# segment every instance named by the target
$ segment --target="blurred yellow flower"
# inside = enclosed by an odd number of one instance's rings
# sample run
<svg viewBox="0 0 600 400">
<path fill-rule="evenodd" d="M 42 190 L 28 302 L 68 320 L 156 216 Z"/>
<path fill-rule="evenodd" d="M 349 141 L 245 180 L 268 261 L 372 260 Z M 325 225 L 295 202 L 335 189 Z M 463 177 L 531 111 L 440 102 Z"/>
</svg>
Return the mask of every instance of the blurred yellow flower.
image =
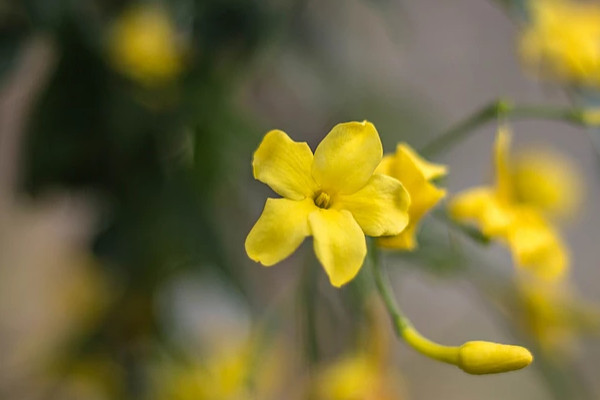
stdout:
<svg viewBox="0 0 600 400">
<path fill-rule="evenodd" d="M 180 45 L 177 39 L 174 25 L 166 11 L 158 6 L 136 6 L 123 13 L 114 24 L 109 39 L 108 47 L 110 60 L 116 68 L 131 78 L 147 86 L 152 86 L 164 84 L 172 80 L 182 71 L 182 53 Z"/>
<path fill-rule="evenodd" d="M 281 352 L 281 348 L 278 344 L 260 347 L 256 341 L 250 339 L 239 342 L 225 342 L 214 348 L 210 349 L 201 362 L 194 362 L 190 365 L 183 367 L 173 368 L 165 374 L 159 375 L 158 381 L 162 384 L 158 391 L 158 400 L 228 400 L 275 399 L 284 381 L 286 355 Z"/>
<path fill-rule="evenodd" d="M 600 108 L 590 108 L 583 110 L 581 113 L 581 118 L 583 123 L 589 125 L 593 126 L 597 126 L 600 125 Z"/>
<path fill-rule="evenodd" d="M 446 195 L 446 190 L 435 187 L 431 180 L 444 176 L 447 172 L 446 166 L 430 163 L 422 158 L 409 146 L 405 142 L 397 145 L 396 153 L 392 155 L 386 155 L 375 172 L 388 175 L 399 180 L 408 191 L 411 201 L 408 211 L 409 215 L 409 224 L 399 235 L 379 238 L 376 243 L 382 247 L 411 250 L 417 246 L 416 239 L 416 232 L 418 224 L 422 217 Z"/>
<path fill-rule="evenodd" d="M 517 264 L 527 269 L 540 278 L 547 280 L 557 280 L 563 277 L 569 266 L 569 252 L 556 230 L 539 213 L 532 209 L 517 209 L 513 214 L 513 225 L 507 230 L 505 238 L 512 252 Z"/>
<path fill-rule="evenodd" d="M 522 31 L 519 44 L 521 57 L 526 67 L 543 78 L 558 80 L 571 84 L 596 86 L 600 85 L 600 5 L 596 3 L 567 0 L 529 0 L 531 22 Z"/>
<path fill-rule="evenodd" d="M 553 217 L 569 217 L 575 214 L 582 201 L 583 185 L 580 178 L 580 174 L 570 161 L 561 154 L 547 149 L 534 150 L 521 152 L 515 157 L 512 168 L 515 196 L 520 203 L 527 204 L 539 209 L 547 215 Z"/>
<path fill-rule="evenodd" d="M 360 338 L 359 348 L 332 362 L 323 365 L 318 371 L 312 384 L 312 399 L 317 400 L 399 400 L 404 398 L 403 391 L 402 376 L 392 362 L 390 344 L 391 338 L 387 315 L 378 302 L 373 298 L 366 302 L 368 321 Z"/>
<path fill-rule="evenodd" d="M 380 364 L 367 354 L 358 354 L 345 357 L 327 366 L 317 377 L 315 400 L 398 400 L 402 398 L 399 394 L 400 390 L 398 382 L 399 373 L 389 366 Z"/>
<path fill-rule="evenodd" d="M 459 221 L 475 221 L 485 235 L 502 240 L 509 246 L 518 265 L 529 270 L 544 279 L 556 279 L 563 275 L 569 264 L 568 253 L 559 235 L 543 214 L 545 205 L 556 203 L 555 199 L 543 197 L 549 192 L 529 196 L 527 191 L 532 189 L 519 184 L 521 177 L 516 179 L 509 158 L 510 132 L 502 126 L 499 130 L 495 146 L 496 185 L 492 187 L 480 187 L 468 190 L 454 197 L 450 204 L 450 214 Z M 540 172 L 541 176 L 546 172 Z M 568 196 L 572 193 L 564 193 Z"/>
<path fill-rule="evenodd" d="M 314 251 L 329 277 L 331 284 L 338 287 L 350 281 L 359 271 L 366 255 L 365 234 L 374 237 L 399 234 L 408 224 L 409 194 L 399 181 L 391 177 L 373 172 L 382 160 L 382 145 L 374 124 L 364 121 L 337 124 L 318 146 L 314 154 L 306 143 L 293 142 L 284 132 L 277 130 L 269 131 L 254 154 L 253 163 L 254 178 L 267 184 L 284 198 L 267 200 L 263 213 L 248 235 L 245 246 L 249 258 L 268 266 L 276 264 L 294 252 L 307 236 L 312 235 L 314 239 Z"/>
<path fill-rule="evenodd" d="M 534 337 L 543 351 L 553 358 L 561 358 L 571 353 L 576 349 L 577 337 L 586 332 L 591 333 L 597 333 L 600 327 L 599 321 L 600 311 L 597 306 L 581 302 L 575 299 L 572 292 L 566 282 L 544 282 L 530 277 L 520 276 L 517 282 L 518 300 L 516 307 L 516 313 L 519 317 L 518 321 L 524 330 Z"/>
<path fill-rule="evenodd" d="M 246 381 L 250 373 L 249 354 L 249 348 L 232 348 L 213 355 L 206 360 L 205 364 L 196 366 L 183 371 L 174 378 L 173 384 L 169 387 L 168 396 L 164 396 L 165 399 L 180 400 L 207 400 L 212 399 L 235 400 L 250 399 L 251 397 Z"/>
<path fill-rule="evenodd" d="M 83 356 L 82 358 L 64 360 L 62 364 L 52 366 L 52 369 L 55 394 L 53 398 L 64 400 L 84 399 L 105 400 L 126 397 L 125 379 L 126 373 L 123 367 L 113 360 L 106 354 L 97 353 Z"/>
<path fill-rule="evenodd" d="M 549 354 L 562 355 L 571 351 L 571 347 L 574 343 L 575 332 L 573 323 L 569 323 L 570 316 L 565 306 L 565 295 L 563 282 L 548 284 L 535 279 L 524 282 L 520 280 L 518 284 L 520 321 L 525 330 L 534 337 L 543 350 Z"/>
</svg>

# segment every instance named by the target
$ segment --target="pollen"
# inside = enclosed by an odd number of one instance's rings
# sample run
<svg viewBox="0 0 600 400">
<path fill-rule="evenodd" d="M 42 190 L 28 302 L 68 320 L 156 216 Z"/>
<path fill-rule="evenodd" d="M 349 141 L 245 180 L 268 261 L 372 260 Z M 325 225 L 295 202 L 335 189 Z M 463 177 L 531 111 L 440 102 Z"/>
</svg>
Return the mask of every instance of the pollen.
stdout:
<svg viewBox="0 0 600 400">
<path fill-rule="evenodd" d="M 330 207 L 331 203 L 331 198 L 326 192 L 320 191 L 318 191 L 314 198 L 314 202 L 316 206 L 323 209 L 327 209 Z"/>
</svg>

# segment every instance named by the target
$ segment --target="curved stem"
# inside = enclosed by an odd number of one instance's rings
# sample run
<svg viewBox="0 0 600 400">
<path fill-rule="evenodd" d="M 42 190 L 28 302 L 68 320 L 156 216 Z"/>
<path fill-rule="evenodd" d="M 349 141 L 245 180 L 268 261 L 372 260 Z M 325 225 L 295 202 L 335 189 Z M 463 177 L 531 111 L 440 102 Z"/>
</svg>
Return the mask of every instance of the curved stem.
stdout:
<svg viewBox="0 0 600 400">
<path fill-rule="evenodd" d="M 413 327 L 410 326 L 403 331 L 403 339 L 413 348 L 423 354 L 433 359 L 455 365 L 457 365 L 459 361 L 459 347 L 445 346 L 434 342 L 424 337 Z"/>
<path fill-rule="evenodd" d="M 371 261 L 372 269 L 376 285 L 382 299 L 391 317 L 395 331 L 398 337 L 402 338 L 413 348 L 423 354 L 431 358 L 444 362 L 452 364 L 457 364 L 458 360 L 458 347 L 453 347 L 441 345 L 430 340 L 421 335 L 412 325 L 410 321 L 402 312 L 396 301 L 389 281 L 385 275 L 382 268 L 379 256 L 379 252 L 376 246 L 371 246 L 369 253 Z"/>
<path fill-rule="evenodd" d="M 382 299 L 391 317 L 397 335 L 402 337 L 404 331 L 407 327 L 411 326 L 411 322 L 404 316 L 396 302 L 389 282 L 383 272 L 380 263 L 379 252 L 375 245 L 370 247 L 369 251 L 373 273 L 376 285 Z"/>
<path fill-rule="evenodd" d="M 582 110 L 575 108 L 561 108 L 541 106 L 534 106 L 526 105 L 516 106 L 505 100 L 497 100 L 480 109 L 444 133 L 435 138 L 418 151 L 423 155 L 430 157 L 450 147 L 466 137 L 479 127 L 497 118 L 516 119 L 549 119 L 562 121 L 579 125 L 586 125 L 584 119 Z"/>
</svg>

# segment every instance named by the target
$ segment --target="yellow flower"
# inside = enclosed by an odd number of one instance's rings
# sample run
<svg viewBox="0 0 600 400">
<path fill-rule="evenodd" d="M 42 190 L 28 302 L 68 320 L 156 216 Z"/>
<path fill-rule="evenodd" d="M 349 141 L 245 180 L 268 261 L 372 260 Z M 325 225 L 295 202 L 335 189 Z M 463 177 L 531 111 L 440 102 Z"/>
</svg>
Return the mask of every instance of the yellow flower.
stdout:
<svg viewBox="0 0 600 400">
<path fill-rule="evenodd" d="M 546 279 L 557 279 L 566 271 L 569 261 L 568 253 L 559 235 L 543 214 L 544 208 L 539 205 L 546 202 L 545 198 L 539 198 L 534 201 L 522 201 L 524 188 L 519 185 L 508 158 L 510 142 L 510 134 L 507 129 L 501 128 L 498 133 L 495 146 L 496 185 L 492 187 L 480 187 L 468 190 L 456 196 L 450 203 L 450 213 L 456 219 L 462 221 L 475 221 L 485 235 L 502 240 L 509 246 L 517 264 L 530 270 L 540 277 Z"/>
<path fill-rule="evenodd" d="M 269 131 L 254 154 L 253 163 L 253 172 L 256 179 L 267 184 L 284 198 L 267 200 L 263 213 L 248 235 L 245 246 L 249 258 L 268 266 L 276 264 L 294 252 L 308 235 L 314 236 L 314 249 L 329 278 L 332 285 L 338 287 L 348 282 L 358 273 L 366 254 L 365 234 L 374 237 L 399 234 L 408 224 L 409 194 L 399 181 L 388 176 L 374 173 L 382 158 L 382 145 L 374 124 L 364 121 L 337 124 L 318 146 L 314 154 L 306 143 L 293 142 L 284 132 L 277 130 Z"/>
<path fill-rule="evenodd" d="M 149 86 L 159 85 L 169 82 L 179 74 L 182 68 L 182 54 L 176 36 L 175 27 L 164 9 L 153 6 L 136 6 L 122 14 L 113 25 L 111 34 L 109 38 L 109 56 L 115 67 L 125 74 L 143 84 Z"/>
<path fill-rule="evenodd" d="M 404 143 L 399 143 L 395 154 L 385 156 L 375 172 L 388 175 L 399 180 L 407 190 L 411 198 L 411 202 L 408 210 L 409 214 L 409 224 L 399 235 L 379 238 L 377 242 L 379 246 L 390 248 L 411 250 L 416 247 L 416 230 L 420 219 L 446 195 L 445 189 L 439 189 L 430 181 L 443 176 L 448 172 L 445 166 L 430 163 L 420 157 L 411 147 Z"/>
<path fill-rule="evenodd" d="M 600 7 L 597 3 L 566 0 L 530 0 L 530 10 L 531 22 L 523 29 L 520 39 L 520 52 L 523 62 L 528 68 L 542 77 L 580 85 L 589 85 L 596 86 L 600 85 Z"/>
</svg>

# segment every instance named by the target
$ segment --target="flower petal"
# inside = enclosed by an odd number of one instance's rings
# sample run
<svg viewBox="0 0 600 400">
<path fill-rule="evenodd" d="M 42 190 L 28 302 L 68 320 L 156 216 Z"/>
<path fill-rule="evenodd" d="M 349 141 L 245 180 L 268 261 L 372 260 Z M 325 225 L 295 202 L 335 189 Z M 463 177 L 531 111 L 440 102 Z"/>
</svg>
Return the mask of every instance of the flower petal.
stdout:
<svg viewBox="0 0 600 400">
<path fill-rule="evenodd" d="M 373 393 L 381 393 L 385 384 L 383 367 L 385 364 L 378 364 L 372 359 L 372 355 L 363 352 L 346 356 L 330 364 L 320 372 L 317 376 L 315 391 L 317 395 L 313 397 L 315 400 L 366 399 L 374 399 Z M 393 397 L 385 397 L 390 399 Z M 380 399 L 384 398 L 377 396 Z"/>
<path fill-rule="evenodd" d="M 511 138 L 511 133 L 506 125 L 501 125 L 498 129 L 497 135 L 494 147 L 494 157 L 496 177 L 496 190 L 499 198 L 508 201 L 513 198 L 512 187 L 513 186 L 509 164 L 509 154 Z"/>
<path fill-rule="evenodd" d="M 412 250 L 416 248 L 417 244 L 415 235 L 416 236 L 418 225 L 423 216 L 441 200 L 446 194 L 446 190 L 438 188 L 426 181 L 420 190 L 411 195 L 411 203 L 408 211 L 409 219 L 409 223 L 405 229 L 399 234 L 395 236 L 383 237 L 378 240 L 378 244 L 383 247 L 408 250 Z"/>
<path fill-rule="evenodd" d="M 366 185 L 358 191 L 350 195 L 340 195 L 336 197 L 332 208 L 350 211 L 366 235 L 376 237 L 386 235 L 394 235 L 400 233 L 407 225 L 409 221 L 408 211 L 410 202 L 410 197 L 407 191 L 397 179 L 384 175 L 374 174 Z"/>
<path fill-rule="evenodd" d="M 531 206 L 553 217 L 567 217 L 575 215 L 582 201 L 583 185 L 580 173 L 570 161 L 562 154 L 546 149 L 539 149 L 519 153 L 514 164 L 513 173 L 515 196 L 520 202 Z"/>
<path fill-rule="evenodd" d="M 392 172 L 391 172 L 394 165 L 395 161 L 394 155 L 387 154 L 389 155 L 384 155 L 380 163 L 377 167 L 374 173 L 385 175 L 392 176 Z"/>
<path fill-rule="evenodd" d="M 524 209 L 519 211 L 510 229 L 507 239 L 517 265 L 530 271 L 537 277 L 549 281 L 560 279 L 568 269 L 569 257 L 566 247 L 557 233 L 549 223 L 538 213 L 530 209 Z"/>
<path fill-rule="evenodd" d="M 389 236 L 381 237 L 377 239 L 377 245 L 383 248 L 394 249 L 408 250 L 412 250 L 417 247 L 416 236 L 416 231 L 417 225 L 411 222 L 400 234 L 393 236 Z"/>
<path fill-rule="evenodd" d="M 299 246 L 306 236 L 310 235 L 308 220 L 309 214 L 316 209 L 312 199 L 297 201 L 286 199 L 276 199 L 268 198 L 262 214 L 246 238 L 245 246 L 248 256 L 253 260 L 267 266 L 274 265 L 292 254 Z"/>
<path fill-rule="evenodd" d="M 350 212 L 345 210 L 325 209 L 320 209 L 309 214 L 309 224 L 314 237 L 314 247 L 317 257 L 323 266 L 333 286 L 339 287 L 348 282 L 357 274 L 361 267 L 367 252 L 365 236 Z"/>
<path fill-rule="evenodd" d="M 411 147 L 405 143 L 400 143 L 397 147 L 397 154 L 402 154 L 410 160 L 422 174 L 427 181 L 441 177 L 447 175 L 447 167 L 444 165 L 431 163 L 423 158 Z"/>
<path fill-rule="evenodd" d="M 428 177 L 436 176 L 440 176 L 446 172 L 446 166 L 431 164 L 424 160 L 408 146 L 404 144 L 399 144 L 392 163 L 387 168 L 390 175 L 400 181 L 408 191 L 411 199 L 411 203 L 408 210 L 409 214 L 409 224 L 407 228 L 397 236 L 386 238 L 381 238 L 377 243 L 384 247 L 411 250 L 416 247 L 415 233 L 420 219 L 444 197 L 446 193 L 445 190 L 438 188 L 430 182 Z"/>
<path fill-rule="evenodd" d="M 331 195 L 338 193 L 343 194 L 352 194 L 366 185 L 382 158 L 382 145 L 378 134 L 373 124 L 363 120 L 363 122 L 349 122 L 336 125 L 323 140 L 316 149 L 312 169 L 312 175 L 321 188 Z"/>
<path fill-rule="evenodd" d="M 253 172 L 255 179 L 267 184 L 276 192 L 282 196 L 294 200 L 300 200 L 312 195 L 316 186 L 311 175 L 311 167 L 313 160 L 312 152 L 307 144 L 293 141 L 287 134 L 279 130 L 272 130 L 265 135 L 253 158 Z"/>
<path fill-rule="evenodd" d="M 498 236 L 505 236 L 508 229 L 513 221 L 514 215 L 511 208 L 498 201 L 496 194 L 492 189 L 484 187 L 468 190 L 457 195 L 450 201 L 449 207 L 449 211 L 452 217 L 458 221 L 467 222 L 472 221 L 476 222 L 484 234 L 491 237 Z"/>
</svg>

